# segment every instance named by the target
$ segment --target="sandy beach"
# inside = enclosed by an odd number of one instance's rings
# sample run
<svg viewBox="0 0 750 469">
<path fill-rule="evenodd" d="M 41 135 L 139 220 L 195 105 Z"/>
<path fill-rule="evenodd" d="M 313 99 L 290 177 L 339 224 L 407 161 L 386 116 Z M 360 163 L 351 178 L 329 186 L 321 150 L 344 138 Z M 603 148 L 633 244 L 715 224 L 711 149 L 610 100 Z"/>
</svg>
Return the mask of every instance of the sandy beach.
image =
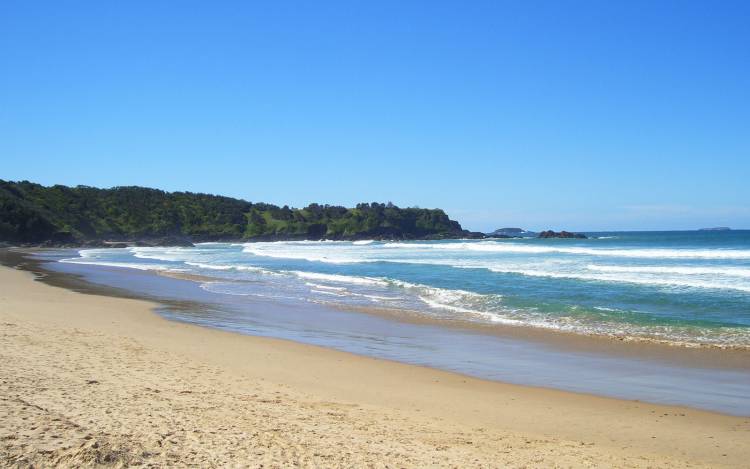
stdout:
<svg viewBox="0 0 750 469">
<path fill-rule="evenodd" d="M 0 282 L 0 465 L 8 467 L 138 466 L 365 467 L 750 467 L 750 419 L 684 408 L 656 405 L 479 380 L 447 372 L 358 356 L 281 340 L 253 337 L 167 321 L 151 311 L 156 305 L 143 301 L 78 293 L 39 282 L 28 272 L 1 267 Z"/>
</svg>

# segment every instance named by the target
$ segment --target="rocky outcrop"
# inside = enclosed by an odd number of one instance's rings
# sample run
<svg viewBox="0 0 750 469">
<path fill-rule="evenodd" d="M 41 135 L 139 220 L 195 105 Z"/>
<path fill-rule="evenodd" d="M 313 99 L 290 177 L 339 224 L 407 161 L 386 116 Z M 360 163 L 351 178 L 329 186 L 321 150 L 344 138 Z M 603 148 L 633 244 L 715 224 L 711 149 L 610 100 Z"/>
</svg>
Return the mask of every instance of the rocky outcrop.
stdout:
<svg viewBox="0 0 750 469">
<path fill-rule="evenodd" d="M 588 238 L 584 234 L 576 233 L 565 231 L 556 232 L 552 230 L 547 230 L 539 233 L 538 238 L 563 238 L 584 239 Z"/>
<path fill-rule="evenodd" d="M 536 233 L 520 228 L 501 228 L 487 234 L 488 237 L 498 238 L 523 237 L 531 237 L 537 234 Z"/>
</svg>

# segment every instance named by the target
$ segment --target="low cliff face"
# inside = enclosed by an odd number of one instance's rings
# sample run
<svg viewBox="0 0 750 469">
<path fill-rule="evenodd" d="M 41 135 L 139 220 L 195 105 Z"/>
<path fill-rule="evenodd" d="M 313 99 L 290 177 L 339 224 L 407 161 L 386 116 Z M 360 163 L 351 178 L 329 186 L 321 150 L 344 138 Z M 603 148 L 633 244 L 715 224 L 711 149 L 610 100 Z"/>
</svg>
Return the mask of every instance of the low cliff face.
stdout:
<svg viewBox="0 0 750 469">
<path fill-rule="evenodd" d="M 29 182 L 9 182 L 0 180 L 0 241 L 15 243 L 59 245 L 96 244 L 105 240 L 114 241 L 148 240 L 158 243 L 173 239 L 185 244 L 195 241 L 329 239 L 351 240 L 362 239 L 445 239 L 484 236 L 464 230 L 441 209 L 401 208 L 389 203 L 362 203 L 352 208 L 315 204 L 302 208 L 281 207 L 214 195 L 183 192 L 171 193 L 143 187 L 121 187 L 101 189 L 91 187 L 43 186 Z"/>
<path fill-rule="evenodd" d="M 538 236 L 540 238 L 567 238 L 582 239 L 586 239 L 586 236 L 582 234 L 565 231 L 556 232 L 552 230 L 542 231 Z"/>
</svg>

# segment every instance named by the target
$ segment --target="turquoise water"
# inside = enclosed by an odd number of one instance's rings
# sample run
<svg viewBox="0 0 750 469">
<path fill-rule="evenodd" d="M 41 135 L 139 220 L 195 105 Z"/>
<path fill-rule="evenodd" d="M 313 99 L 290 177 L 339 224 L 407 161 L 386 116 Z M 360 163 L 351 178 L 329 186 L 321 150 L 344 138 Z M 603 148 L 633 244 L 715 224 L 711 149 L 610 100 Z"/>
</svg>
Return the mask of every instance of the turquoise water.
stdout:
<svg viewBox="0 0 750 469">
<path fill-rule="evenodd" d="M 83 249 L 77 257 L 66 258 L 61 262 L 180 272 L 203 276 L 200 287 L 214 294 L 270 300 L 363 308 L 382 309 L 433 318 L 511 326 L 524 326 L 633 339 L 663 341 L 693 346 L 750 347 L 750 231 L 722 232 L 648 232 L 592 233 L 589 240 L 547 239 L 464 240 L 421 242 L 384 242 L 378 241 L 332 242 L 207 243 L 188 248 Z"/>
</svg>

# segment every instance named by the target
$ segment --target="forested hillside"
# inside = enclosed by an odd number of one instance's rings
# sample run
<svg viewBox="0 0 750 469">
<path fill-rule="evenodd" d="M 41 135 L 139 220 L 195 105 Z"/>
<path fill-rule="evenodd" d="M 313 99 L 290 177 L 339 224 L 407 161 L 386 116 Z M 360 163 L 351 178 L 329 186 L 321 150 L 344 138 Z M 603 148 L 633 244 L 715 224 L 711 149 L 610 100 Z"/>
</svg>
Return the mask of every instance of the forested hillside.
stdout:
<svg viewBox="0 0 750 469">
<path fill-rule="evenodd" d="M 170 192 L 140 187 L 121 187 L 102 189 L 84 186 L 70 187 L 59 185 L 48 187 L 26 181 L 12 182 L 0 180 L 0 240 L 13 243 L 81 244 L 105 241 L 130 241 L 178 236 L 191 241 L 227 240 L 322 239 L 435 239 L 482 235 L 463 230 L 458 222 L 451 220 L 441 209 L 400 208 L 391 204 L 364 203 L 352 208 L 315 204 L 299 209 L 246 201 L 222 196 L 185 192 Z"/>
</svg>

